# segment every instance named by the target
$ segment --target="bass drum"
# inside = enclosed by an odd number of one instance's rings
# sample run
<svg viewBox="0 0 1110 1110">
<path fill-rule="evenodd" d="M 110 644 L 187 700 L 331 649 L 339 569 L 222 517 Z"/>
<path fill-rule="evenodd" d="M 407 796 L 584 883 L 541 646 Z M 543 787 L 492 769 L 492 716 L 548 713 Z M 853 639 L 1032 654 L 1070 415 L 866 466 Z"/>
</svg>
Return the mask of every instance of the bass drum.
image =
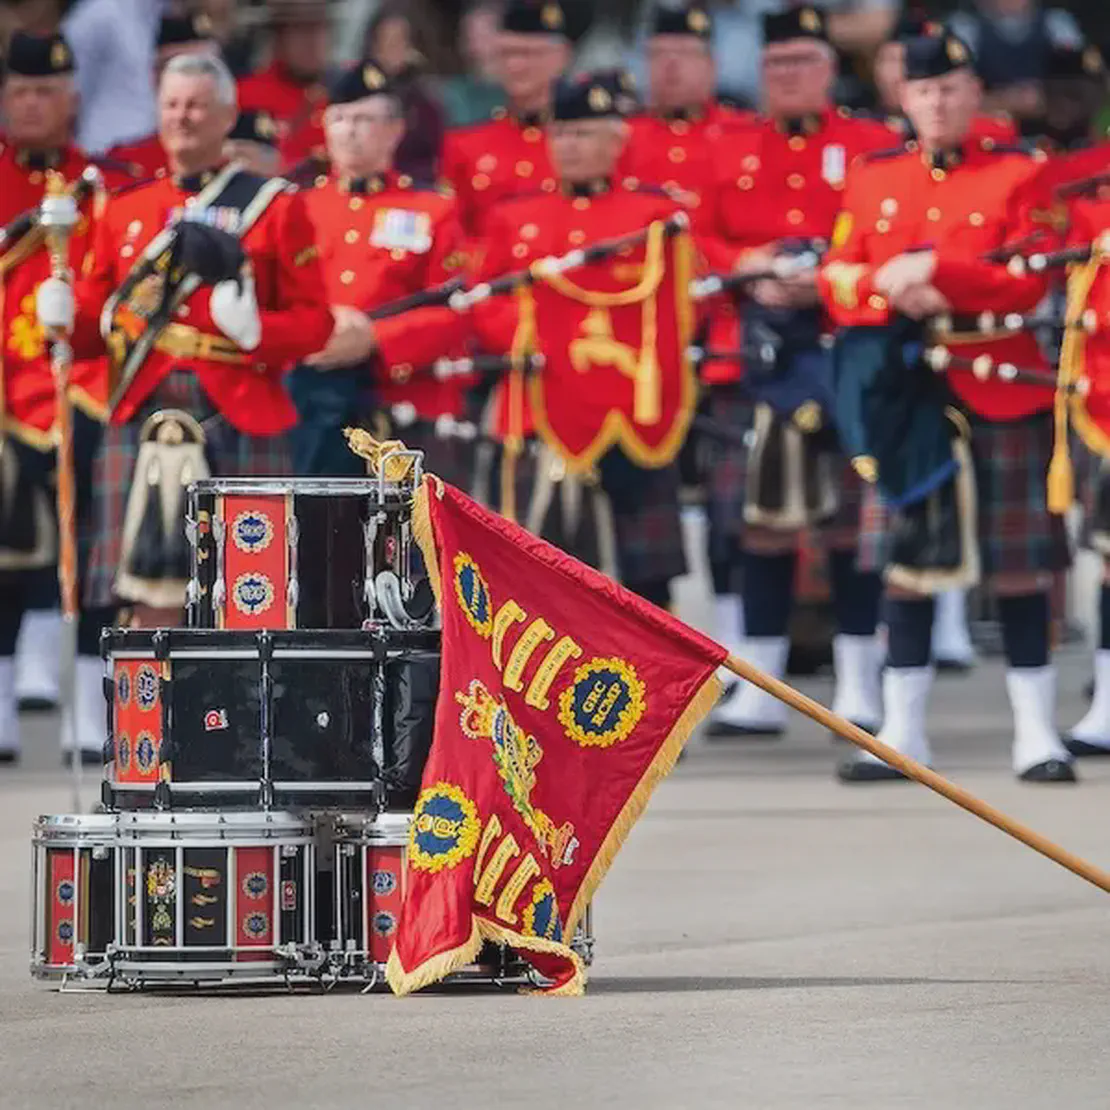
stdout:
<svg viewBox="0 0 1110 1110">
<path fill-rule="evenodd" d="M 105 980 L 135 985 L 176 982 L 221 982 L 239 978 L 267 978 L 309 973 L 323 965 L 323 954 L 314 936 L 316 859 L 313 826 L 297 816 L 280 813 L 130 813 L 43 817 L 36 825 L 33 842 L 35 903 L 32 970 L 38 977 Z"/>
</svg>

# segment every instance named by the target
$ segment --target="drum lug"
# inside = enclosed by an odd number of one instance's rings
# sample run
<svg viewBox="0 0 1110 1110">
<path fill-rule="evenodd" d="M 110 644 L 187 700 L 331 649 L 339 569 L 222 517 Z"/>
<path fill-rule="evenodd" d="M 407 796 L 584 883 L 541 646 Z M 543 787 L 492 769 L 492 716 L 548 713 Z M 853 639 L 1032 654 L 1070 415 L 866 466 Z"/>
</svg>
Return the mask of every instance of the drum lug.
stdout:
<svg viewBox="0 0 1110 1110">
<path fill-rule="evenodd" d="M 170 786 L 168 782 L 162 780 L 156 784 L 153 797 L 155 809 L 166 810 L 172 808 L 172 796 Z"/>
</svg>

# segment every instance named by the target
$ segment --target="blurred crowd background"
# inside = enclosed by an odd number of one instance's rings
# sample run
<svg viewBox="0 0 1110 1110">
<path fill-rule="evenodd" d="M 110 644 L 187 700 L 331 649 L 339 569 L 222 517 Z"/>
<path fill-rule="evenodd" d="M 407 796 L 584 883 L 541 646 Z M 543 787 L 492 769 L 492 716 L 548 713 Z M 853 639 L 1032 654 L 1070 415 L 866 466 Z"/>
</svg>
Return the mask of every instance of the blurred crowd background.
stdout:
<svg viewBox="0 0 1110 1110">
<path fill-rule="evenodd" d="M 93 155 L 154 131 L 154 68 L 156 31 L 163 14 L 201 14 L 236 75 L 261 71 L 276 59 L 299 81 L 324 83 L 343 66 L 369 54 L 404 81 L 412 140 L 426 144 L 433 162 L 443 128 L 483 120 L 500 100 L 494 41 L 498 12 L 497 0 L 301 0 L 0 0 L 0 53 L 13 28 L 42 32 L 61 27 L 76 53 L 82 106 L 77 139 Z M 1030 121 L 1024 132 L 1033 136 L 1053 77 L 1052 52 L 1059 47 L 1110 46 L 1110 4 L 1105 0 L 1068 0 L 1066 7 L 1053 7 L 1038 0 L 968 0 L 918 3 L 907 0 L 824 0 L 834 43 L 842 55 L 840 101 L 856 109 L 881 108 L 882 48 L 902 16 L 912 14 L 945 19 L 976 48 L 991 107 Z M 640 0 L 570 0 L 567 8 L 578 68 L 623 65 L 642 79 L 642 25 L 648 5 Z M 712 4 L 720 97 L 743 106 L 759 106 L 760 19 L 764 13 L 793 6 L 792 0 L 728 0 Z M 1110 127 L 1110 113 L 1105 102 L 1097 118 L 1102 134 Z"/>
</svg>

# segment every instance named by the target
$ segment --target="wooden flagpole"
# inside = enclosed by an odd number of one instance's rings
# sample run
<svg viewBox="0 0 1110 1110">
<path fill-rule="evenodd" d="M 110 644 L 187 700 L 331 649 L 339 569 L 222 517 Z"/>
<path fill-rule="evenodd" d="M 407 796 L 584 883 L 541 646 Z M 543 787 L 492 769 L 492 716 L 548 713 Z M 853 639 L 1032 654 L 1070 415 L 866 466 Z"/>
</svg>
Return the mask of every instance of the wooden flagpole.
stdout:
<svg viewBox="0 0 1110 1110">
<path fill-rule="evenodd" d="M 735 655 L 730 655 L 724 662 L 725 667 L 740 678 L 753 684 L 857 747 L 862 749 L 926 787 L 1104 891 L 1110 893 L 1110 874 L 1057 845 L 1032 829 L 1004 813 L 920 763 L 896 751 L 856 725 L 834 713 L 786 683 L 763 672 Z"/>
</svg>

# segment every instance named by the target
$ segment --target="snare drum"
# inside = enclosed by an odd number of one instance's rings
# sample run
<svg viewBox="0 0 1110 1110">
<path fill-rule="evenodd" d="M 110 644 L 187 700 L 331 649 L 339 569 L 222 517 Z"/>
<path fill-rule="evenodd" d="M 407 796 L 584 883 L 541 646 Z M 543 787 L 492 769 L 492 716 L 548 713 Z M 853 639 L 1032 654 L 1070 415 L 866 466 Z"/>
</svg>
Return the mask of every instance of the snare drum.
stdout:
<svg viewBox="0 0 1110 1110">
<path fill-rule="evenodd" d="M 333 834 L 335 841 L 335 912 L 336 932 L 347 961 L 357 973 L 374 980 L 382 975 L 394 943 L 407 881 L 407 846 L 412 813 L 383 812 L 372 818 L 343 817 L 336 821 Z M 477 963 L 460 970 L 455 977 L 507 980 L 528 977 L 528 965 L 510 950 L 487 943 Z M 570 945 L 589 965 L 593 955 L 592 907 L 588 907 Z"/>
<path fill-rule="evenodd" d="M 140 813 L 42 817 L 36 825 L 33 842 L 34 909 L 32 971 L 38 977 L 108 978 L 129 981 L 207 981 L 285 974 L 322 960 L 314 939 L 316 859 L 312 825 L 297 816 L 274 813 Z"/>
<path fill-rule="evenodd" d="M 104 802 L 112 808 L 172 808 L 186 805 L 288 808 L 409 803 L 417 791 L 431 742 L 438 681 L 438 632 L 380 629 L 369 631 L 226 632 L 194 629 L 111 630 L 102 639 L 110 686 L 109 745 Z"/>
<path fill-rule="evenodd" d="M 410 591 L 413 546 L 411 536 L 412 483 L 368 479 L 213 479 L 193 483 L 188 492 L 187 532 L 191 548 L 191 576 L 188 588 L 188 623 L 192 627 L 244 630 L 309 628 L 318 629 L 358 629 L 376 617 L 375 576 L 386 569 L 396 573 L 404 590 Z"/>
</svg>

